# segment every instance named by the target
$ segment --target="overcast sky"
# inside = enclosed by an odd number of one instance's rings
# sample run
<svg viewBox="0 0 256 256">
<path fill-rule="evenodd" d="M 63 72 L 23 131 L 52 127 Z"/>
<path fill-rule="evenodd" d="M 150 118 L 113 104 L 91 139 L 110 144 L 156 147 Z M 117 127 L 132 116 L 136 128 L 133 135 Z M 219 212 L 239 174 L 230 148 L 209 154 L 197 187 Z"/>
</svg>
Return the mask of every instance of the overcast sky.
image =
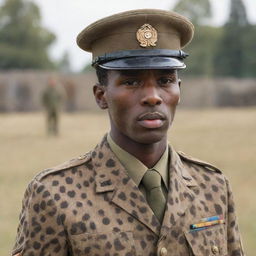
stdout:
<svg viewBox="0 0 256 256">
<path fill-rule="evenodd" d="M 115 13 L 131 9 L 148 8 L 155 8 L 168 10 L 173 7 L 177 0 L 89 0 L 32 0 L 40 6 L 43 25 L 51 30 L 58 37 L 55 43 L 51 48 L 50 54 L 56 59 L 59 59 L 65 51 L 69 52 L 73 70 L 80 70 L 84 65 L 90 61 L 90 54 L 82 51 L 76 44 L 76 35 L 85 27 L 96 20 Z M 229 0 L 212 0 L 212 4 L 214 12 L 214 16 L 213 23 L 216 25 L 221 25 L 227 17 Z M 256 0 L 244 0 L 249 18 L 251 22 L 256 23 Z M 4 1 L 0 0 L 0 3 Z"/>
</svg>

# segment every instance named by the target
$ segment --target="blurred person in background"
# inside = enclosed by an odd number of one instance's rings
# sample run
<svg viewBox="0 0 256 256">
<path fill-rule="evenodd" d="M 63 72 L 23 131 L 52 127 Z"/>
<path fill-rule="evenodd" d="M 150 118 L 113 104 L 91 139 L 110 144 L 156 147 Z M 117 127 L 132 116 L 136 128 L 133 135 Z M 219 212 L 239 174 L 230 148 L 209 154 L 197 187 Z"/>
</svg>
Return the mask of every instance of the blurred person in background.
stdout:
<svg viewBox="0 0 256 256">
<path fill-rule="evenodd" d="M 50 135 L 57 136 L 59 132 L 59 119 L 60 111 L 62 100 L 62 95 L 59 88 L 57 87 L 57 83 L 56 79 L 52 77 L 48 79 L 48 83 L 47 86 L 42 95 L 42 103 L 45 109 L 46 113 L 46 119 L 47 131 L 48 135 Z"/>
<path fill-rule="evenodd" d="M 187 54 L 180 50 L 192 40 L 194 28 L 191 22 L 177 13 L 152 9 L 125 11 L 97 21 L 86 28 L 78 35 L 77 42 L 81 48 L 93 53 L 93 65 L 96 69 L 98 82 L 93 89 L 95 98 L 99 107 L 109 113 L 110 131 L 92 151 L 58 166 L 41 172 L 32 180 L 25 194 L 16 242 L 12 254 L 21 256 L 54 255 L 143 256 L 193 256 L 219 255 L 244 256 L 240 238 L 231 189 L 228 181 L 219 169 L 210 164 L 174 150 L 167 140 L 167 133 L 172 125 L 177 107 L 179 103 L 181 82 L 177 71 L 185 68 L 184 60 Z"/>
</svg>

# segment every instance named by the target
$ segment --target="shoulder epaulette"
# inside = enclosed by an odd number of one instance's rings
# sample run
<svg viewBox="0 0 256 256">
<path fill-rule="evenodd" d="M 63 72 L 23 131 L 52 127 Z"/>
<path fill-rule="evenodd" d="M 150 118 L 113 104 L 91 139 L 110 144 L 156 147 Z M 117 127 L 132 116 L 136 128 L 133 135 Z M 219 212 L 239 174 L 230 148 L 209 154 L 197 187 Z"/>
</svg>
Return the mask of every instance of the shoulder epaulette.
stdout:
<svg viewBox="0 0 256 256">
<path fill-rule="evenodd" d="M 181 151 L 179 151 L 177 152 L 182 159 L 186 160 L 191 162 L 208 168 L 209 169 L 210 169 L 219 173 L 223 173 L 222 172 L 220 169 L 209 163 L 195 158 L 187 155 L 183 152 Z"/>
<path fill-rule="evenodd" d="M 85 163 L 90 160 L 91 156 L 91 153 L 89 152 L 85 154 L 67 161 L 63 163 L 52 168 L 45 169 L 35 176 L 35 180 L 36 179 L 39 181 L 43 178 L 50 174 L 52 174 L 58 172 L 74 167 L 81 165 Z"/>
</svg>

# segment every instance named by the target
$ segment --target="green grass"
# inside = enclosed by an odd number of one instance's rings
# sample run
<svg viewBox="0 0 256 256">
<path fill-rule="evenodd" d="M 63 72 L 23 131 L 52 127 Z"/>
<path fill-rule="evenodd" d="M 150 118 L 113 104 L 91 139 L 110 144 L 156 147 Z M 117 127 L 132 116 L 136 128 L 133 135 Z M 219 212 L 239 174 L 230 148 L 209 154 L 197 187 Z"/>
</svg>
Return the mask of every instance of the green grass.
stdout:
<svg viewBox="0 0 256 256">
<path fill-rule="evenodd" d="M 45 168 L 56 165 L 75 156 L 79 156 L 93 147 L 109 129 L 107 115 L 88 113 L 79 113 L 71 115 L 64 114 L 61 119 L 60 137 L 46 137 L 45 131 L 44 116 L 40 114 L 0 114 L 0 199 L 1 203 L 0 220 L 0 255 L 8 255 L 14 242 L 23 193 L 27 184 L 37 172 Z M 255 134 L 256 126 L 256 108 L 243 109 L 196 110 L 190 111 L 180 110 L 177 114 L 174 125 L 169 134 L 169 140 L 177 149 L 217 165 L 231 181 L 237 206 L 237 211 L 245 248 L 248 256 L 254 256 L 255 250 L 256 224 L 255 220 L 256 212 L 255 194 L 256 174 L 256 138 Z"/>
</svg>

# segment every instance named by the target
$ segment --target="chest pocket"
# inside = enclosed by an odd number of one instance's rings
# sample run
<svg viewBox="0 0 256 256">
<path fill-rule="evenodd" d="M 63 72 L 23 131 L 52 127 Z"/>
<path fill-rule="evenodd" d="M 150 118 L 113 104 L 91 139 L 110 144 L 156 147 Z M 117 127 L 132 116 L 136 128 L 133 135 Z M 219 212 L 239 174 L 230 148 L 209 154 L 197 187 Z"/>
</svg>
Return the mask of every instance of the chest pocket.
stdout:
<svg viewBox="0 0 256 256">
<path fill-rule="evenodd" d="M 129 232 L 111 232 L 105 233 L 89 234 L 85 233 L 71 236 L 70 240 L 73 254 L 77 256 L 92 256 L 96 255 L 121 256 L 131 255 L 136 256 L 134 241 L 132 232 L 128 231 Z"/>
<path fill-rule="evenodd" d="M 225 227 L 222 223 L 221 225 L 217 225 L 204 230 L 202 230 L 190 232 L 185 233 L 186 239 L 189 245 L 190 255 L 195 256 L 227 256 L 227 244 L 225 232 Z"/>
</svg>

